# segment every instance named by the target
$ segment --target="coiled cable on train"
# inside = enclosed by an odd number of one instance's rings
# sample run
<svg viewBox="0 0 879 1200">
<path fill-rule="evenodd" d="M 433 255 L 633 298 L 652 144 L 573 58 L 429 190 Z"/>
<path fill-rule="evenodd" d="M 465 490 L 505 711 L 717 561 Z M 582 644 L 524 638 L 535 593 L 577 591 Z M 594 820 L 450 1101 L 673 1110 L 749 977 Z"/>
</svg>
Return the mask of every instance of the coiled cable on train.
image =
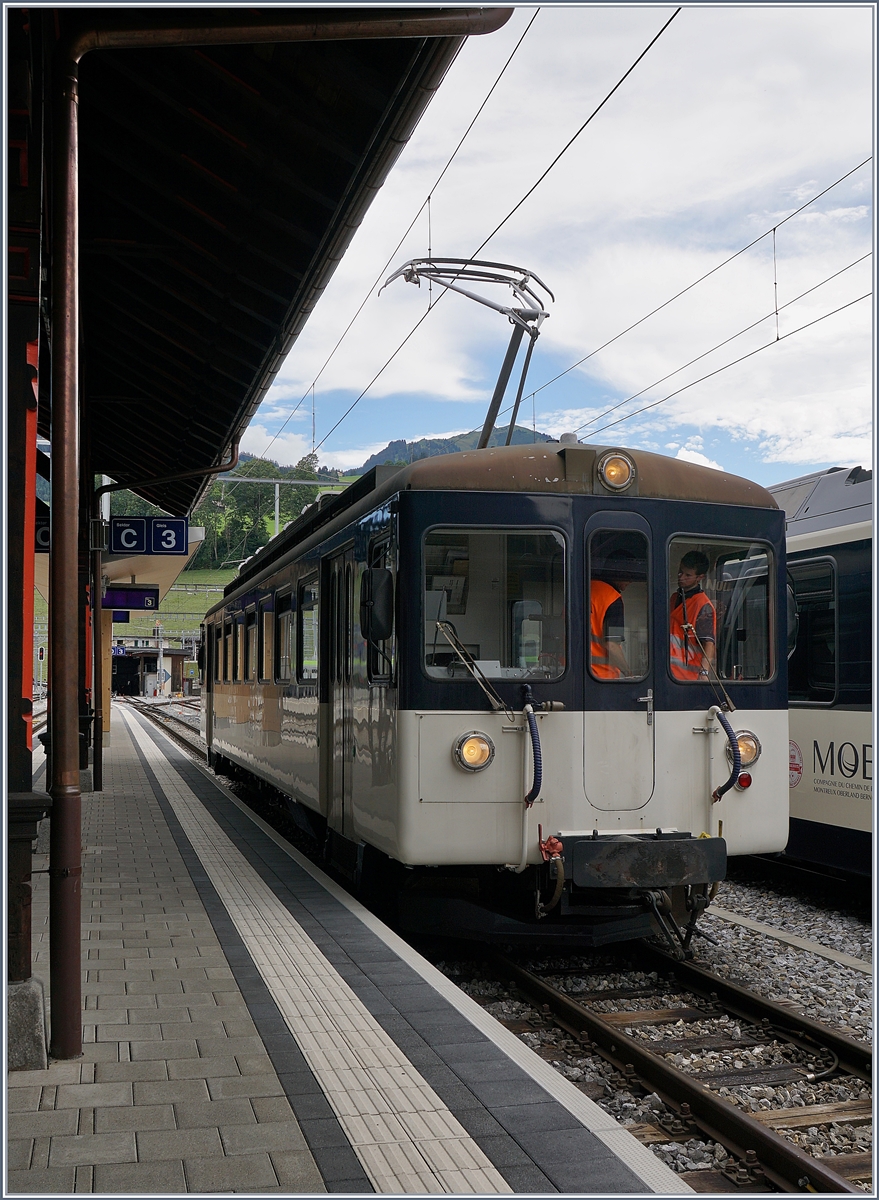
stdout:
<svg viewBox="0 0 879 1200">
<path fill-rule="evenodd" d="M 728 780 L 712 792 L 712 801 L 716 803 L 721 799 L 724 794 L 734 786 L 738 779 L 741 771 L 741 757 L 738 740 L 726 715 L 718 706 L 713 706 L 709 711 L 711 715 L 716 716 L 727 735 L 732 755 L 732 771 Z"/>
<path fill-rule="evenodd" d="M 533 765 L 533 782 L 530 790 L 524 799 L 524 803 L 527 808 L 531 807 L 539 795 L 542 785 L 542 755 L 537 722 L 534 714 L 533 697 L 530 686 L 525 685 L 525 705 L 523 711 L 528 723 L 531 741 Z"/>
</svg>

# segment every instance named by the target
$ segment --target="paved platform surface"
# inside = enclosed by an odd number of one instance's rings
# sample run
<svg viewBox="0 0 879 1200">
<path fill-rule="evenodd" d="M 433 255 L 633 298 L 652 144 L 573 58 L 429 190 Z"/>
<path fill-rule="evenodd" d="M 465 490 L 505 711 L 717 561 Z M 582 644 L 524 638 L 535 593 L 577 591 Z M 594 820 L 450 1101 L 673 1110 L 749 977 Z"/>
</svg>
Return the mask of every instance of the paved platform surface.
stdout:
<svg viewBox="0 0 879 1200">
<path fill-rule="evenodd" d="M 133 710 L 114 705 L 112 746 L 105 756 L 105 791 L 84 796 L 83 975 L 85 1046 L 82 1060 L 9 1075 L 7 1193 L 251 1193 L 682 1194 L 689 1191 L 656 1157 L 338 887 Z M 36 875 L 34 905 L 35 974 L 48 981 L 47 876 Z"/>
</svg>

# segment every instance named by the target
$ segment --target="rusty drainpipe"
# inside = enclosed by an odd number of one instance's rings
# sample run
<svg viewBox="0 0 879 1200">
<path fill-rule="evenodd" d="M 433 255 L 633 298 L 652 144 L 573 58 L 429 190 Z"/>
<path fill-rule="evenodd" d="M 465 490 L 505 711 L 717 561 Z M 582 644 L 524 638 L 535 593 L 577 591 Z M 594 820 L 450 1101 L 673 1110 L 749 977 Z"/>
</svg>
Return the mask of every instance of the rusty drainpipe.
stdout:
<svg viewBox="0 0 879 1200">
<path fill-rule="evenodd" d="M 50 616 L 52 704 L 52 814 L 50 860 L 50 984 L 52 999 L 51 1056 L 62 1060 L 82 1054 L 81 995 L 81 800 L 79 777 L 78 662 L 76 649 L 79 491 L 78 342 L 78 62 L 89 50 L 157 47 L 298 42 L 376 38 L 454 37 L 492 32 L 508 22 L 513 8 L 467 9 L 369 10 L 352 18 L 330 12 L 319 21 L 266 17 L 261 21 L 249 12 L 247 22 L 198 28 L 198 15 L 181 19 L 166 29 L 94 29 L 77 31 L 59 52 L 58 113 L 55 134 L 53 241 L 52 470 L 52 543 L 50 559 Z"/>
</svg>

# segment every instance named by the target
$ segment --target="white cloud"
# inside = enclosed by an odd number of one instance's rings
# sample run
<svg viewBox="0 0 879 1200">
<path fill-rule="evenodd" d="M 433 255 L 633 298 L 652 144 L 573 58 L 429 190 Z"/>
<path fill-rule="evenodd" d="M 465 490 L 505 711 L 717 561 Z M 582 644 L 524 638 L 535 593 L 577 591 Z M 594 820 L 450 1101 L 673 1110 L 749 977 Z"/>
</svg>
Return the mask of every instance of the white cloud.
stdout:
<svg viewBox="0 0 879 1200">
<path fill-rule="evenodd" d="M 698 464 L 718 470 L 722 471 L 725 469 L 720 464 L 710 459 L 701 452 L 692 449 L 680 448 L 675 455 L 676 459 Z"/>
<path fill-rule="evenodd" d="M 537 428 L 557 434 L 576 427 L 633 394 L 646 393 L 615 416 L 675 391 L 775 338 L 775 281 L 782 306 L 871 249 L 870 168 L 864 169 L 792 221 L 782 218 L 868 156 L 872 143 L 872 16 L 868 6 L 686 7 L 541 186 L 483 252 L 484 257 L 526 265 L 545 279 L 558 298 L 536 349 L 530 383 L 536 386 L 598 347 L 776 223 L 775 247 L 771 236 L 536 397 Z M 666 16 L 654 8 L 561 6 L 541 10 L 517 57 L 431 201 L 433 252 L 461 256 L 472 252 L 527 189 L 661 26 Z M 867 457 L 871 414 L 871 312 L 866 300 L 691 388 L 602 437 L 652 439 L 670 451 L 687 445 L 692 430 L 713 430 L 767 462 L 825 462 L 838 456 Z M 394 265 L 428 250 L 426 212 L 397 252 L 396 244 L 533 12 L 519 8 L 504 31 L 468 41 L 370 211 L 257 418 L 264 428 L 274 428 L 302 397 L 387 259 Z M 447 296 L 438 304 L 329 442 L 324 461 L 362 462 L 372 446 L 445 424 L 460 427 L 485 410 L 510 331 L 503 318 L 459 296 Z M 428 295 L 399 280 L 368 304 L 316 385 L 318 441 L 377 372 L 426 309 Z M 779 313 L 782 335 L 871 290 L 869 260 Z M 283 433 L 292 462 L 310 449 L 310 397 Z M 763 324 L 681 372 L 682 365 L 763 316 Z M 530 424 L 531 406 L 527 400 L 519 419 Z"/>
</svg>

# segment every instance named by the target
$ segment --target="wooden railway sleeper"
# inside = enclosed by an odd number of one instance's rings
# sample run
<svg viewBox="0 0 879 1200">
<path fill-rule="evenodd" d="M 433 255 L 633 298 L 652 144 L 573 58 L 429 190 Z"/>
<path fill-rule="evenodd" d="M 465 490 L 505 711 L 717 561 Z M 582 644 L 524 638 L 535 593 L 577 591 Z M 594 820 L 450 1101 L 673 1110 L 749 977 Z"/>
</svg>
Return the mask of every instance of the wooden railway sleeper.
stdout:
<svg viewBox="0 0 879 1200">
<path fill-rule="evenodd" d="M 855 1193 L 859 1191 L 821 1159 L 811 1157 L 797 1146 L 721 1097 L 714 1094 L 705 1083 L 695 1080 L 615 1027 L 603 1022 L 601 1017 L 502 955 L 491 955 L 503 978 L 514 978 L 521 991 L 551 1006 L 561 1027 L 576 1036 L 586 1034 L 595 1048 L 620 1071 L 629 1063 L 642 1079 L 667 1103 L 678 1107 L 683 1101 L 689 1104 L 692 1118 L 708 1137 L 719 1142 L 746 1164 L 749 1150 L 769 1181 L 786 1191 L 812 1190 L 834 1193 Z"/>
</svg>

